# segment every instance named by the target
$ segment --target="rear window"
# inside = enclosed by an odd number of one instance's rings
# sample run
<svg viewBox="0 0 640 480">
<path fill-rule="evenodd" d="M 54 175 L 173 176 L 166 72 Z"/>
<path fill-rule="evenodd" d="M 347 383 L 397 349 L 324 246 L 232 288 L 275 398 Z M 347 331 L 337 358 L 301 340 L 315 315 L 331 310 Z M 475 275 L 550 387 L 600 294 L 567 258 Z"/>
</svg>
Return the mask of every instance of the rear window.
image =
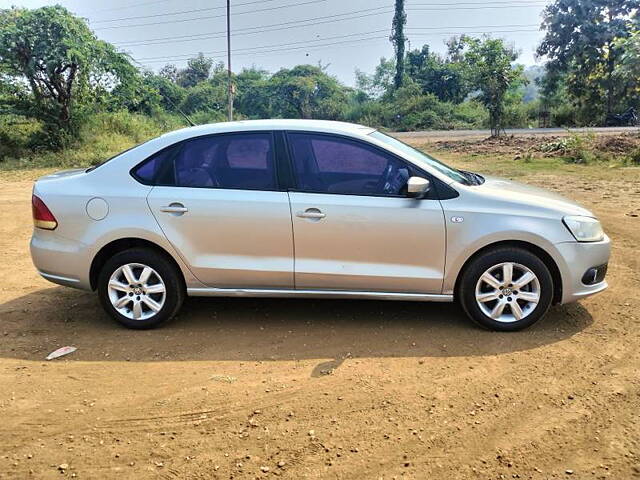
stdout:
<svg viewBox="0 0 640 480">
<path fill-rule="evenodd" d="M 174 174 L 172 164 L 172 159 L 178 147 L 175 145 L 164 149 L 154 154 L 141 164 L 134 168 L 132 172 L 133 176 L 139 181 L 147 185 L 170 185 L 174 183 Z"/>
</svg>

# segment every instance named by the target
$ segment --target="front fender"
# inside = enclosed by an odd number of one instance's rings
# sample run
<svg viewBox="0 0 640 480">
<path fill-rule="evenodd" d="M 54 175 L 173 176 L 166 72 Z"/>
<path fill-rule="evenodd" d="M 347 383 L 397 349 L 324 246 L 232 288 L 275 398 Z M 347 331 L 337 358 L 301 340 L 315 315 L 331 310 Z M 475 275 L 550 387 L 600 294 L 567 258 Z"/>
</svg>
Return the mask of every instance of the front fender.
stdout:
<svg viewBox="0 0 640 480">
<path fill-rule="evenodd" d="M 447 224 L 447 250 L 445 264 L 445 275 L 442 294 L 453 294 L 458 276 L 466 262 L 477 252 L 491 245 L 507 242 L 522 242 L 533 245 L 545 251 L 555 262 L 564 280 L 568 266 L 556 245 L 560 243 L 574 240 L 559 219 L 552 218 L 503 214 L 496 213 L 468 212 L 457 210 L 448 209 L 444 211 Z M 452 222 L 451 217 L 463 218 L 464 222 Z"/>
</svg>

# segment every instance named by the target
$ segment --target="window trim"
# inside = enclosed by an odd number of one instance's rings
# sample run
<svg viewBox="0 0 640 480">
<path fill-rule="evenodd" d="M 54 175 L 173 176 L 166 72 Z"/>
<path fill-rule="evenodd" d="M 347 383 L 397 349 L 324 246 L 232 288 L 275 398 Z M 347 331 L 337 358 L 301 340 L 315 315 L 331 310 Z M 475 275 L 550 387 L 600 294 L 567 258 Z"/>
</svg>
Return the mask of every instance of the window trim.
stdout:
<svg viewBox="0 0 640 480">
<path fill-rule="evenodd" d="M 337 133 L 309 131 L 307 130 L 285 130 L 284 133 L 287 158 L 292 175 L 292 187 L 287 190 L 291 192 L 324 195 L 339 195 L 382 198 L 397 198 L 419 200 L 439 200 L 439 197 L 437 184 L 439 180 L 432 175 L 416 165 L 390 151 L 384 149 L 376 145 L 351 136 Z M 360 144 L 390 157 L 404 164 L 413 170 L 418 172 L 431 182 L 433 187 L 425 197 L 417 199 L 406 195 L 378 194 L 346 193 L 339 193 L 310 191 L 299 188 L 297 174 L 289 134 L 302 134 L 324 136 L 331 138 L 338 138 L 351 141 L 357 144 Z"/>
<path fill-rule="evenodd" d="M 194 136 L 186 138 L 165 147 L 152 154 L 131 168 L 129 173 L 135 180 L 144 185 L 155 187 L 189 188 L 219 190 L 230 190 L 252 192 L 260 191 L 271 192 L 286 192 L 281 183 L 281 176 L 279 172 L 280 164 L 278 150 L 278 144 L 276 141 L 276 132 L 272 130 L 245 130 L 247 131 L 224 132 Z M 169 185 L 156 182 L 158 181 L 147 182 L 142 179 L 136 174 L 136 170 L 152 160 L 157 156 L 169 149 L 176 149 L 170 160 L 175 168 L 175 162 L 176 158 L 182 151 L 187 142 L 204 138 L 210 138 L 241 135 L 253 135 L 255 134 L 269 135 L 273 156 L 273 164 L 275 185 L 275 189 L 266 189 L 260 188 L 256 189 L 232 188 L 212 186 L 181 186 L 175 184 L 175 170 L 174 173 L 174 184 Z"/>
</svg>

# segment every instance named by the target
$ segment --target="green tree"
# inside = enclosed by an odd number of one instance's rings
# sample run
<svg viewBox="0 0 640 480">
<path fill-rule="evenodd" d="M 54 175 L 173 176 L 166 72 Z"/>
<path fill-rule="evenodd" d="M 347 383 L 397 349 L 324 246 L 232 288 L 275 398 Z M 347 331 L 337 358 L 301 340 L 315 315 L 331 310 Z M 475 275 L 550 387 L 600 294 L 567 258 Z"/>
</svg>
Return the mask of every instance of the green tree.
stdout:
<svg viewBox="0 0 640 480">
<path fill-rule="evenodd" d="M 556 0 L 545 8 L 543 26 L 547 33 L 538 49 L 538 55 L 548 57 L 549 80 L 564 78 L 568 93 L 579 107 L 590 110 L 591 116 L 610 113 L 624 94 L 624 83 L 620 83 L 615 73 L 623 51 L 618 43 L 619 39 L 629 37 L 633 28 L 631 16 L 640 6 L 640 0 Z"/>
<path fill-rule="evenodd" d="M 392 93 L 394 85 L 395 63 L 394 59 L 387 59 L 383 57 L 375 69 L 374 73 L 370 75 L 356 69 L 356 85 L 359 90 L 365 93 L 367 97 L 375 99 Z"/>
<path fill-rule="evenodd" d="M 277 116 L 310 119 L 340 119 L 346 100 L 347 89 L 333 77 L 327 74 L 320 67 L 309 65 L 299 65 L 289 69 L 282 69 L 272 76 L 269 83 L 270 93 Z"/>
<path fill-rule="evenodd" d="M 108 96 L 113 87 L 128 80 L 137 73 L 126 56 L 118 53 L 112 45 L 97 39 L 83 20 L 75 17 L 63 7 L 55 6 L 30 10 L 19 8 L 0 10 L 0 73 L 20 91 L 15 98 L 15 106 L 25 115 L 41 120 L 46 127 L 50 142 L 55 146 L 60 146 L 77 130 L 83 110 Z"/>
<path fill-rule="evenodd" d="M 429 45 L 424 45 L 420 50 L 416 49 L 408 52 L 406 59 L 406 74 L 419 85 L 425 94 L 433 94 L 442 101 L 448 102 L 461 103 L 470 92 L 464 74 L 464 65 L 460 62 L 451 62 L 430 51 Z"/>
<path fill-rule="evenodd" d="M 226 103 L 226 91 L 222 85 L 215 85 L 210 82 L 202 82 L 190 89 L 189 89 L 180 107 L 183 112 L 189 115 L 198 112 L 210 112 L 224 111 Z"/>
<path fill-rule="evenodd" d="M 269 87 L 270 77 L 268 71 L 253 67 L 244 69 L 235 76 L 235 83 L 237 86 L 237 93 L 234 101 L 236 109 L 240 114 L 248 118 L 257 119 L 268 118 L 272 116 L 272 104 L 271 91 Z"/>
<path fill-rule="evenodd" d="M 183 88 L 178 85 L 165 76 L 161 75 L 156 75 L 149 72 L 143 76 L 144 83 L 151 89 L 157 92 L 159 96 L 159 104 L 162 109 L 169 112 L 178 112 L 178 107 L 184 99 L 187 93 L 186 89 Z"/>
<path fill-rule="evenodd" d="M 176 75 L 176 80 L 179 85 L 184 88 L 188 88 L 193 87 L 199 83 L 208 79 L 211 74 L 211 71 L 214 64 L 213 60 L 204 56 L 201 52 L 197 56 L 188 60 L 186 68 L 178 71 Z M 166 72 L 165 70 L 165 75 L 171 75 L 170 67 Z"/>
<path fill-rule="evenodd" d="M 517 59 L 518 55 L 514 49 L 505 45 L 503 40 L 486 37 L 482 39 L 467 38 L 464 59 L 467 65 L 467 74 L 472 87 L 477 90 L 477 98 L 487 109 L 489 113 L 489 119 L 492 136 L 499 136 L 504 127 L 504 119 L 505 101 L 508 91 L 517 87 L 523 83 L 524 79 L 521 66 L 513 66 L 513 62 Z"/>
<path fill-rule="evenodd" d="M 176 84 L 178 80 L 179 71 L 177 67 L 173 64 L 167 64 L 159 71 L 158 75 Z"/>
<path fill-rule="evenodd" d="M 394 80 L 394 84 L 395 88 L 399 88 L 402 86 L 404 77 L 404 59 L 406 38 L 404 34 L 404 27 L 406 23 L 406 14 L 404 8 L 404 0 L 395 0 L 395 11 L 392 24 L 392 32 L 390 38 L 395 50 L 396 70 Z"/>
<path fill-rule="evenodd" d="M 626 86 L 629 98 L 632 104 L 637 108 L 640 103 L 640 31 L 636 30 L 628 38 L 621 38 L 616 41 L 616 48 L 622 52 L 614 74 L 618 81 L 622 84 Z"/>
</svg>

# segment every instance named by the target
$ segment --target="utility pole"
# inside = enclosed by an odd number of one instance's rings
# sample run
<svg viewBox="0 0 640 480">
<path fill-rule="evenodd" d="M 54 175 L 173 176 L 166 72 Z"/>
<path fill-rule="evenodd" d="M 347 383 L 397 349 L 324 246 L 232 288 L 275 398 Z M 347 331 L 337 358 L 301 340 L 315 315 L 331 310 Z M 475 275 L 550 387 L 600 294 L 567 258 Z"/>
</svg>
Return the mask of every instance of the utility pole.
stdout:
<svg viewBox="0 0 640 480">
<path fill-rule="evenodd" d="M 231 58 L 231 33 L 230 10 L 230 0 L 227 0 L 226 4 L 227 18 L 227 55 L 228 77 L 228 120 L 233 122 L 233 90 L 232 81 Z"/>
</svg>

